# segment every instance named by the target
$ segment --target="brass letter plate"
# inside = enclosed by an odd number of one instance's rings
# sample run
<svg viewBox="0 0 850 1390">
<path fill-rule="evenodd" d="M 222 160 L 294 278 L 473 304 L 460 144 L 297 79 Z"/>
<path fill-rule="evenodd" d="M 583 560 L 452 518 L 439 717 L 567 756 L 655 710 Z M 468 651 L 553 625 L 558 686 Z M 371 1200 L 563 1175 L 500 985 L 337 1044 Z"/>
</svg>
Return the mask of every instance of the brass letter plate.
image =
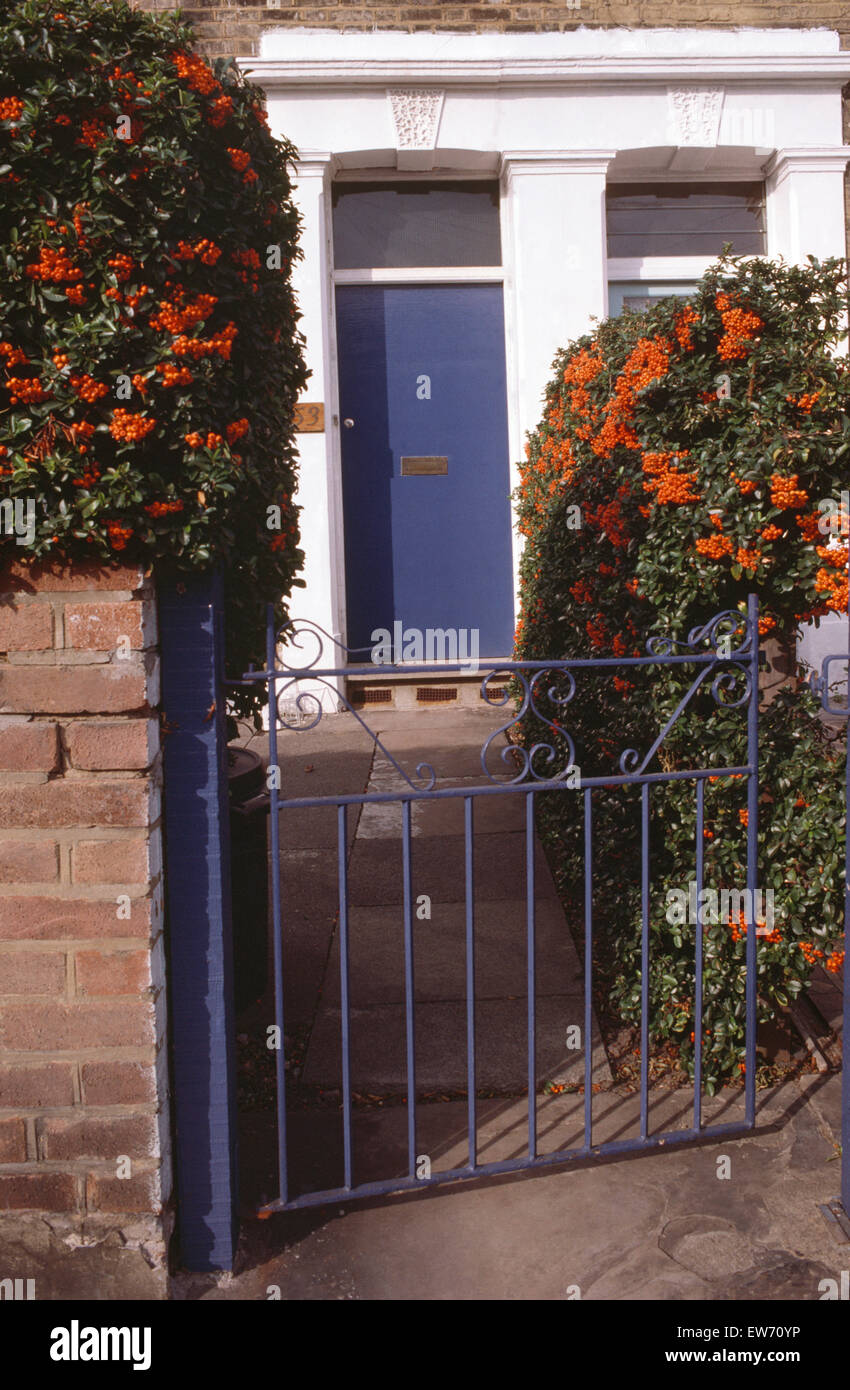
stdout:
<svg viewBox="0 0 850 1390">
<path fill-rule="evenodd" d="M 432 475 L 447 474 L 448 468 L 448 456 L 402 456 L 401 461 L 401 476 L 422 475 Z"/>
</svg>

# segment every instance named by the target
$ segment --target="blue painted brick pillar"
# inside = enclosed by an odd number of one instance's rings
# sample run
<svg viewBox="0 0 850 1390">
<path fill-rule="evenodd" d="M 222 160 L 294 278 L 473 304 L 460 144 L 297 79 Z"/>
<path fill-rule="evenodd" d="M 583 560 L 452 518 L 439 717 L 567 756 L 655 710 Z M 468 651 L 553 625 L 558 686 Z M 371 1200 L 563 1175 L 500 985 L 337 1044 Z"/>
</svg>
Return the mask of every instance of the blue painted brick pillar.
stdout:
<svg viewBox="0 0 850 1390">
<path fill-rule="evenodd" d="M 159 596 L 162 672 L 162 707 L 166 724 L 164 743 L 165 876 L 169 951 L 169 1010 L 171 1023 L 177 1217 L 181 1264 L 192 1271 L 226 1270 L 232 1267 L 238 1232 L 237 1166 L 229 827 L 223 671 L 222 585 L 220 575 L 160 581 Z"/>
</svg>

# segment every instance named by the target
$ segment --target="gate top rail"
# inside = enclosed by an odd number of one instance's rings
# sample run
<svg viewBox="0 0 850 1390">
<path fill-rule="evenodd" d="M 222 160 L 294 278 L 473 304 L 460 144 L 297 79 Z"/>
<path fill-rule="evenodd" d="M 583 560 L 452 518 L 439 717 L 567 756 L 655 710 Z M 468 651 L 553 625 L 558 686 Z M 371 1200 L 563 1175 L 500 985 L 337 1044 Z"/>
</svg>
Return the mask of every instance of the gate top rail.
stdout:
<svg viewBox="0 0 850 1390">
<path fill-rule="evenodd" d="M 509 719 L 488 735 L 481 749 L 481 768 L 486 781 L 503 791 L 515 787 L 549 789 L 559 786 L 611 786 L 639 780 L 670 780 L 670 773 L 647 774 L 647 769 L 666 737 L 699 689 L 713 676 L 709 689 L 716 704 L 735 709 L 747 704 L 757 687 L 758 641 L 758 601 L 750 595 L 747 611 L 726 609 L 690 631 L 685 640 L 666 634 L 650 637 L 646 643 L 647 656 L 532 660 L 461 660 L 448 662 L 372 662 L 367 666 L 320 665 L 326 642 L 348 655 L 365 649 L 348 647 L 311 620 L 290 620 L 278 629 L 272 604 L 267 607 L 266 665 L 263 670 L 249 669 L 232 687 L 267 683 L 270 730 L 307 731 L 316 727 L 325 712 L 323 699 L 316 689 L 299 690 L 300 681 L 327 689 L 339 706 L 351 713 L 413 793 L 436 794 L 437 773 L 431 764 L 423 761 L 414 769 L 418 785 L 391 754 L 345 694 L 332 683 L 336 678 L 375 675 L 408 677 L 484 673 L 480 687 L 481 699 L 494 710 L 516 701 Z M 644 753 L 627 747 L 619 755 L 618 773 L 576 781 L 575 742 L 560 720 L 577 690 L 575 672 L 661 665 L 697 666 L 697 674 L 657 737 Z M 497 775 L 487 765 L 488 754 L 495 741 L 530 715 L 551 732 L 551 741 L 537 741 L 529 748 L 509 741 L 499 754 L 504 771 Z M 292 665 L 280 647 L 302 649 L 303 638 L 316 644 L 311 660 Z M 326 799 L 301 799 L 286 804 L 315 805 Z M 280 707 L 287 694 L 298 716 Z M 511 759 L 519 769 L 513 778 L 506 775 Z M 709 774 L 710 770 L 693 770 L 686 775 Z M 500 687 L 509 678 L 514 689 Z"/>
</svg>

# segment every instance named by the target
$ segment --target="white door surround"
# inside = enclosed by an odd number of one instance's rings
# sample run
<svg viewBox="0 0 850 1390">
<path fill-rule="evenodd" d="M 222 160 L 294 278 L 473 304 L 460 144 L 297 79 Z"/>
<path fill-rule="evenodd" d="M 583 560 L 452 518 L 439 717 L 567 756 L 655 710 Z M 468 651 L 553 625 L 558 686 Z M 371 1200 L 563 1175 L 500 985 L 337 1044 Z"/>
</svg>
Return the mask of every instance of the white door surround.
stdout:
<svg viewBox="0 0 850 1390">
<path fill-rule="evenodd" d="M 607 262 L 604 190 L 608 181 L 764 180 L 768 254 L 792 261 L 846 255 L 844 176 L 850 148 L 842 144 L 842 88 L 850 79 L 850 52 L 840 51 L 838 35 L 830 30 L 580 30 L 557 34 L 341 33 L 287 29 L 263 35 L 261 57 L 240 59 L 240 68 L 266 91 L 270 127 L 299 148 L 293 193 L 302 215 L 302 257 L 293 270 L 311 374 L 304 399 L 325 402 L 326 432 L 298 435 L 306 590 L 296 591 L 295 611 L 345 641 L 345 610 L 330 188 L 335 179 L 499 178 L 501 189 L 502 267 L 460 272 L 391 272 L 400 279 L 504 278 L 509 431 L 514 486 L 526 434 L 537 425 L 554 353 L 606 315 L 608 280 L 693 280 L 712 257 Z M 340 283 L 360 272 L 338 272 Z"/>
</svg>

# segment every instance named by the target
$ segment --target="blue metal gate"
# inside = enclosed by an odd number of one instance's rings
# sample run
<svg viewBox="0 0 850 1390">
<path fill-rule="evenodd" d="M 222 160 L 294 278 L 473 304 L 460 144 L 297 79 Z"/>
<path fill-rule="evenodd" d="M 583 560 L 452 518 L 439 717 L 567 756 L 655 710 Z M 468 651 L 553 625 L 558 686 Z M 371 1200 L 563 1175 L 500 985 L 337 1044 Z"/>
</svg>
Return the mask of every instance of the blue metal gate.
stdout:
<svg viewBox="0 0 850 1390">
<path fill-rule="evenodd" d="M 482 748 L 480 784 L 439 788 L 434 767 L 421 763 L 410 778 L 336 688 L 338 678 L 458 674 L 462 663 L 380 665 L 322 664 L 324 634 L 312 623 L 292 622 L 279 633 L 268 610 L 266 669 L 245 673 L 244 683 L 265 683 L 268 693 L 270 767 L 278 767 L 278 731 L 314 727 L 323 716 L 321 701 L 305 692 L 295 698 L 300 709 L 314 713 L 309 725 L 293 721 L 282 709 L 283 698 L 306 681 L 340 700 L 399 772 L 397 791 L 287 799 L 271 780 L 270 835 L 274 953 L 275 1020 L 281 1041 L 285 1035 L 283 926 L 288 905 L 281 898 L 280 850 L 288 819 L 316 806 L 335 808 L 337 821 L 338 917 L 341 1020 L 343 1183 L 320 1191 L 291 1191 L 287 1131 L 287 1065 L 282 1044 L 276 1052 L 276 1080 L 279 1196 L 262 1204 L 259 1215 L 557 1164 L 598 1156 L 643 1151 L 696 1139 L 743 1133 L 755 1124 L 756 1046 L 756 918 L 758 808 L 758 601 L 750 595 L 746 612 L 723 612 L 680 642 L 667 636 L 649 640 L 645 657 L 480 663 L 482 698 L 492 705 L 507 705 L 510 696 L 503 690 L 494 698 L 492 684 L 511 680 L 520 694 L 516 708 Z M 406 1057 L 407 1172 L 367 1182 L 357 1182 L 350 1055 L 349 906 L 346 826 L 349 808 L 387 802 L 399 806 L 401 824 Z M 417 1171 L 417 1102 L 411 841 L 411 812 L 416 803 L 461 798 L 464 810 L 467 1121 L 467 1162 L 425 1177 Z M 526 1153 L 503 1161 L 479 1162 L 476 1085 L 475 896 L 473 879 L 475 806 L 487 797 L 508 794 L 525 799 L 526 921 L 517 924 L 527 941 L 527 1048 L 528 1112 Z M 537 1134 L 535 890 L 535 797 L 550 792 L 582 798 L 584 825 L 584 1110 L 582 1143 L 541 1154 Z M 591 1046 L 594 945 L 594 835 L 592 793 L 596 787 L 640 786 L 641 805 L 641 990 L 639 1134 L 595 1144 Z M 675 781 L 693 783 L 696 807 L 694 862 L 698 909 L 695 936 L 695 984 L 693 1114 L 690 1126 L 662 1133 L 649 1132 L 650 1039 L 650 797 L 653 788 Z M 706 1125 L 702 1111 L 704 798 L 707 777 L 734 775 L 747 778 L 745 1116 L 739 1121 Z M 585 671 L 615 674 L 623 668 L 686 666 L 697 669 L 688 689 L 663 728 L 644 751 L 624 749 L 616 775 L 581 778 L 572 737 L 544 713 L 545 695 L 565 709 Z M 739 708 L 747 729 L 747 758 L 744 765 L 650 771 L 667 735 L 702 687 L 729 708 Z M 551 730 L 552 740 L 518 751 L 517 775 L 496 777 L 487 767 L 487 756 L 495 737 L 531 713 Z M 281 641 L 291 653 L 306 636 L 316 643 L 313 659 L 297 666 L 283 664 L 278 654 Z M 551 772 L 559 751 L 568 753 L 567 765 Z"/>
</svg>

